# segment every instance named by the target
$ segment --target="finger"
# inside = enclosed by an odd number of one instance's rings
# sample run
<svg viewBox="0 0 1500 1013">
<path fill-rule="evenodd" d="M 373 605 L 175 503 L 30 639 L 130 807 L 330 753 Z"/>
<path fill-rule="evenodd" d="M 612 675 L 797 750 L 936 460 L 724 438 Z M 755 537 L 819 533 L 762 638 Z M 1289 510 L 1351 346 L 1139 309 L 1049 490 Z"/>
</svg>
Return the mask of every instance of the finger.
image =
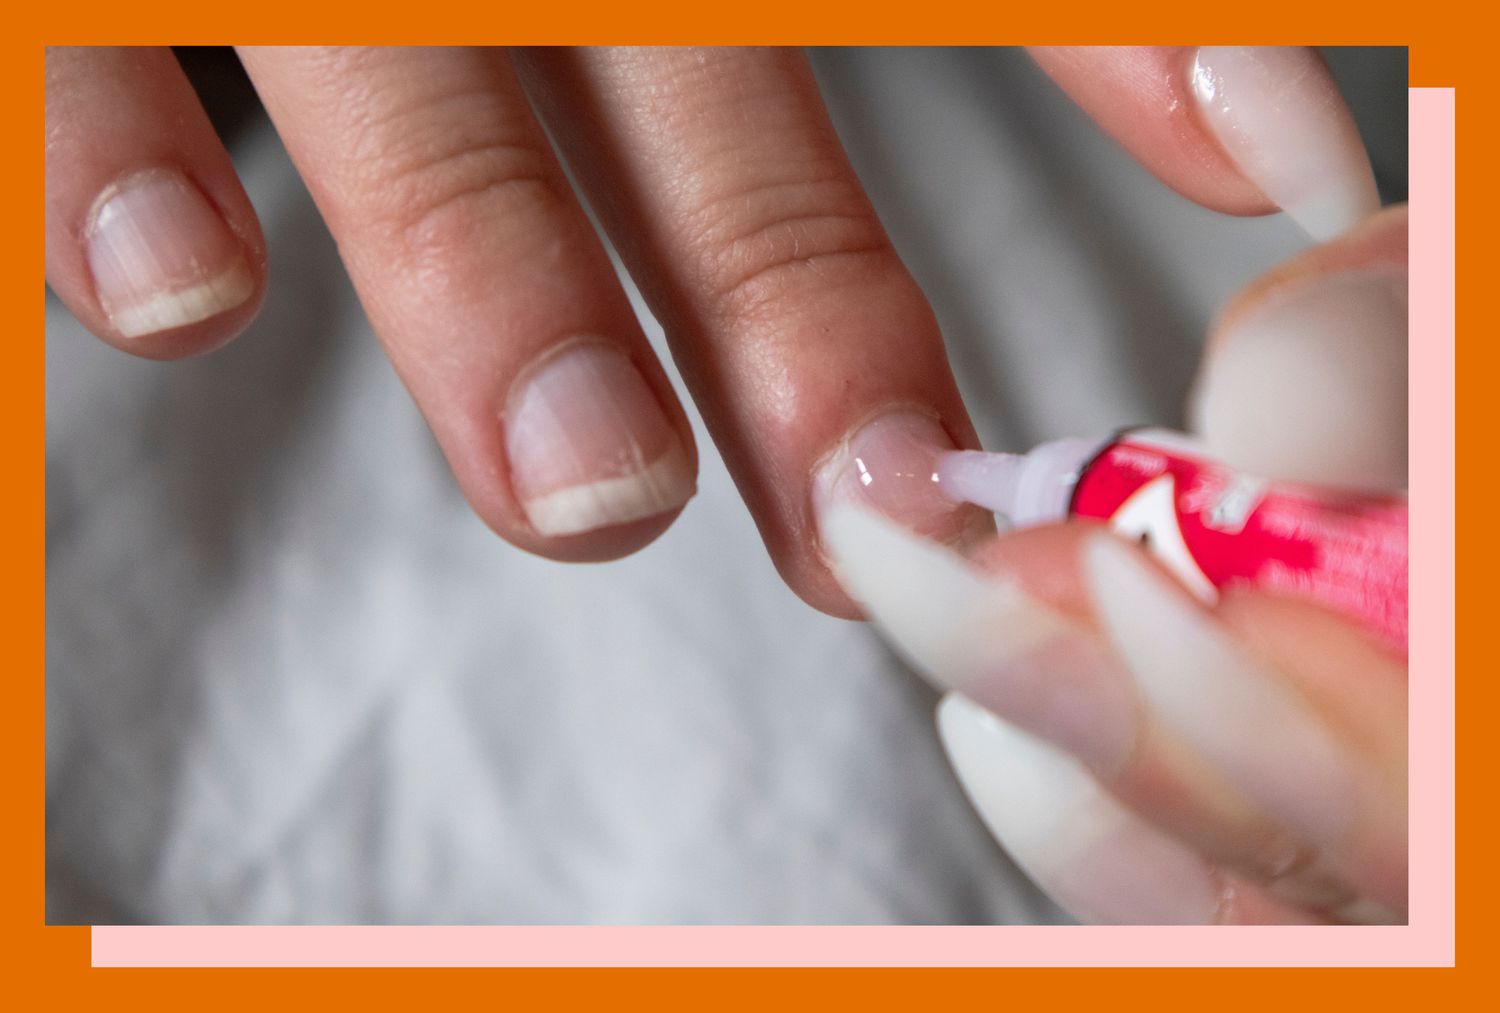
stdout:
<svg viewBox="0 0 1500 1013">
<path fill-rule="evenodd" d="M 214 348 L 246 327 L 258 307 L 265 283 L 265 248 L 258 222 L 226 152 L 170 50 L 163 47 L 49 47 L 46 57 L 46 266 L 48 285 L 86 327 L 116 348 L 150 358 L 174 358 Z"/>
<path fill-rule="evenodd" d="M 1405 668 L 1343 625 L 1285 603 L 1256 615 L 1264 625 L 1255 640 L 1205 610 L 1138 549 L 1108 535 L 1096 535 L 1082 550 L 1082 569 L 1100 627 L 1133 676 L 1151 719 L 1178 737 L 1252 804 L 1314 849 L 1302 870 L 1327 874 L 1355 890 L 1349 902 L 1364 897 L 1399 913 L 1406 910 Z M 1328 705 L 1357 691 L 1383 704 L 1353 712 Z M 1304 651 L 1266 654 L 1264 644 L 1305 641 Z M 1354 735 L 1350 726 L 1356 721 L 1379 722 Z M 1296 887 L 1316 881 L 1315 875 L 1299 877 Z M 1282 667 L 1297 660 L 1311 667 Z M 1337 905 L 1336 894 L 1322 903 Z"/>
<path fill-rule="evenodd" d="M 606 559 L 634 551 L 663 531 L 693 493 L 696 468 L 691 429 L 503 54 L 475 49 L 297 47 L 243 50 L 242 59 L 330 228 L 376 332 L 436 436 L 471 505 L 498 533 L 527 550 L 558 559 Z"/>
<path fill-rule="evenodd" d="M 1190 405 L 1193 424 L 1220 459 L 1250 474 L 1363 488 L 1405 489 L 1408 461 L 1407 211 L 1403 205 L 1382 212 L 1338 239 L 1300 255 L 1251 285 L 1230 303 L 1214 328 Z"/>
<path fill-rule="evenodd" d="M 522 60 L 530 90 L 666 332 L 679 365 L 781 573 L 801 597 L 825 611 L 852 616 L 854 608 L 827 571 L 816 536 L 817 505 L 853 497 L 932 537 L 960 543 L 989 524 L 984 514 L 945 502 L 930 482 L 937 452 L 974 445 L 975 436 L 954 384 L 932 312 L 893 249 L 844 156 L 802 55 L 793 49 L 529 50 Z"/>
<path fill-rule="evenodd" d="M 1207 207 L 1235 214 L 1262 214 L 1279 207 L 1316 239 L 1327 239 L 1347 229 L 1379 206 L 1372 169 L 1352 118 L 1320 56 L 1308 47 L 1034 47 L 1030 52 L 1045 71 L 1118 142 L 1169 186 Z"/>
<path fill-rule="evenodd" d="M 869 514 L 845 508 L 830 523 L 830 545 L 845 583 L 913 663 L 943 688 L 962 693 L 1011 724 L 1052 744 L 1085 765 L 1114 797 L 1212 862 L 1240 872 L 1299 907 L 1335 910 L 1365 896 L 1392 912 L 1405 910 L 1405 806 L 1404 747 L 1404 687 L 1400 663 L 1352 630 L 1288 603 L 1251 639 L 1204 610 L 1139 551 L 1082 524 L 1022 531 L 987 543 L 972 564 Z M 1309 642 L 1301 656 L 1260 654 L 1256 645 L 1271 637 Z M 1357 691 L 1385 701 L 1349 712 L 1339 709 L 1340 696 Z M 1317 675 L 1279 666 L 1310 663 Z M 1326 688 L 1335 678 L 1345 688 L 1337 695 Z"/>
<path fill-rule="evenodd" d="M 1044 742 L 1002 722 L 961 695 L 948 694 L 938 708 L 938 727 L 949 759 L 976 811 L 1005 850 L 1056 903 L 1082 922 L 1094 924 L 1316 924 L 1325 919 L 1276 898 L 1245 879 L 1215 869 L 1189 847 L 1136 815 L 1105 791 L 1083 765 Z"/>
</svg>

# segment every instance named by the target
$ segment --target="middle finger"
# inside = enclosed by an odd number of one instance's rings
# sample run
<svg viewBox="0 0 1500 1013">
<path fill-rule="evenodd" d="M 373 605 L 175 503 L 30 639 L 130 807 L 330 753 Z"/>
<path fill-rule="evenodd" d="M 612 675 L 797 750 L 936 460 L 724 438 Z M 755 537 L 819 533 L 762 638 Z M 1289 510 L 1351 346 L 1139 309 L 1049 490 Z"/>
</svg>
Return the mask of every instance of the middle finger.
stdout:
<svg viewBox="0 0 1500 1013">
<path fill-rule="evenodd" d="M 646 49 L 527 50 L 517 58 L 522 77 L 665 331 L 687 382 L 782 574 L 800 596 L 825 611 L 852 616 L 854 608 L 827 570 L 817 544 L 818 512 L 830 503 L 854 497 L 910 528 L 944 541 L 964 542 L 989 525 L 987 516 L 944 500 L 931 483 L 936 453 L 976 445 L 975 435 L 954 383 L 933 314 L 892 246 L 839 145 L 804 57 L 796 49 Z"/>
<path fill-rule="evenodd" d="M 598 560 L 631 552 L 662 532 L 693 491 L 695 468 L 691 430 L 603 252 L 522 93 L 504 52 L 478 49 L 292 47 L 244 49 L 242 57 L 292 157 L 327 221 L 375 330 L 441 445 L 471 505 L 498 533 L 521 547 L 553 558 Z"/>
</svg>

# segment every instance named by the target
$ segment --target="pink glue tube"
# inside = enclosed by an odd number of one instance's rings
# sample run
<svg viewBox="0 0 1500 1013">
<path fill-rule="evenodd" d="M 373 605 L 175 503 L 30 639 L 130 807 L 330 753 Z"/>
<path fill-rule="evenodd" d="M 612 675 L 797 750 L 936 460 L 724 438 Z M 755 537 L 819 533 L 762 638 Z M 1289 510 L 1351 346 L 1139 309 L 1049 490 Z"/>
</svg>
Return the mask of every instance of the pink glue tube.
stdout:
<svg viewBox="0 0 1500 1013">
<path fill-rule="evenodd" d="M 990 509 L 1019 527 L 1076 519 L 1103 522 L 1125 537 L 1139 540 L 1189 591 L 1211 604 L 1223 589 L 1241 585 L 1314 602 L 1350 617 L 1399 651 L 1406 651 L 1408 632 L 1408 508 L 1404 494 L 1378 496 L 1250 477 L 1217 462 L 1191 437 L 1162 430 L 1128 430 L 1106 440 L 1063 439 L 1045 443 L 1024 456 L 966 451 L 944 454 L 936 476 L 945 494 Z"/>
</svg>

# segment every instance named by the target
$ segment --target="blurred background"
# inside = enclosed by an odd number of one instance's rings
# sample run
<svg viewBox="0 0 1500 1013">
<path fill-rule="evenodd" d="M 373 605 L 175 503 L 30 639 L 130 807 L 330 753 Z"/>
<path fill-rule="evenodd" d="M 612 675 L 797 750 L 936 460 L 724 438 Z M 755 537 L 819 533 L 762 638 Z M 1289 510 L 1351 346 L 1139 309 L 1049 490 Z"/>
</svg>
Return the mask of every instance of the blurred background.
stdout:
<svg viewBox="0 0 1500 1013">
<path fill-rule="evenodd" d="M 234 157 L 271 247 L 269 297 L 253 327 L 225 350 L 177 365 L 134 360 L 91 338 L 47 295 L 47 903 L 51 923 L 983 923 L 1063 920 L 1013 868 L 970 811 L 944 759 L 931 722 L 936 697 L 864 627 L 814 613 L 781 584 L 697 416 L 701 490 L 672 529 L 638 556 L 605 566 L 551 564 L 503 544 L 466 507 L 429 433 L 375 343 L 323 225 L 228 49 L 178 50 Z M 1288 220 L 1223 218 L 1175 196 L 1106 139 L 1018 50 L 825 49 L 810 54 L 841 137 L 899 249 L 935 307 L 966 399 L 986 448 L 1015 450 L 1052 436 L 1101 434 L 1127 423 L 1176 424 L 1213 311 L 1239 287 L 1306 244 Z M 1357 118 L 1386 202 L 1407 199 L 1406 50 L 1325 49 Z M 658 350 L 662 334 L 635 300 Z"/>
</svg>

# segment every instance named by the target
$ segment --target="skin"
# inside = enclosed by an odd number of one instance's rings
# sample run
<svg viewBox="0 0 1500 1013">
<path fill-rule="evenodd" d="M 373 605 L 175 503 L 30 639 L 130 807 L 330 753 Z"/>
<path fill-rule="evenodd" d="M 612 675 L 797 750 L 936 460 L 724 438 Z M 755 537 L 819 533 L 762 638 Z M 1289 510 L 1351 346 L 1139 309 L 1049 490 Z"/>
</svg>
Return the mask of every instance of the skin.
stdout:
<svg viewBox="0 0 1500 1013">
<path fill-rule="evenodd" d="M 640 369 L 691 453 L 692 436 L 679 406 L 531 109 L 535 105 L 669 338 L 674 356 L 782 576 L 812 606 L 846 618 L 858 615 L 818 552 L 811 497 L 814 469 L 853 427 L 891 405 L 907 405 L 935 417 L 960 448 L 978 445 L 948 366 L 933 313 L 888 239 L 839 145 L 802 55 L 787 49 L 634 49 L 454 50 L 249 47 L 240 55 L 334 236 L 378 336 L 436 436 L 469 503 L 500 536 L 529 551 L 561 560 L 603 560 L 635 552 L 666 529 L 674 514 L 568 537 L 546 538 L 531 529 L 511 487 L 495 408 L 527 363 L 567 335 L 592 334 L 618 345 Z M 255 218 L 222 147 L 168 49 L 50 49 L 47 60 L 47 268 L 52 289 L 100 338 L 132 354 L 175 359 L 217 347 L 249 324 L 265 285 L 265 251 Z M 115 334 L 97 303 L 83 250 L 84 224 L 101 190 L 130 171 L 161 164 L 182 169 L 219 208 L 244 243 L 257 294 L 238 309 L 187 327 L 132 339 Z M 1239 215 L 1273 211 L 1182 104 L 1185 49 L 1039 51 L 1039 62 L 1136 156 L 1167 182 L 1210 208 Z"/>
<path fill-rule="evenodd" d="M 259 307 L 265 291 L 266 251 L 258 220 L 227 155 L 174 57 L 164 48 L 58 47 L 48 50 L 46 62 L 46 270 L 48 283 L 76 317 L 98 337 L 123 351 L 153 359 L 176 359 L 217 348 L 249 325 Z M 84 247 L 85 226 L 97 199 L 112 183 L 139 170 L 165 166 L 179 167 L 202 189 L 241 240 L 256 284 L 256 294 L 236 309 L 201 322 L 131 341 L 115 332 L 96 297 Z"/>
<path fill-rule="evenodd" d="M 563 157 L 665 330 L 678 365 L 782 576 L 809 604 L 835 615 L 858 615 L 819 553 L 811 504 L 814 471 L 852 428 L 894 404 L 934 417 L 958 447 L 977 447 L 930 308 L 901 262 L 842 153 L 803 57 L 790 50 L 442 50 L 302 48 L 241 50 L 246 67 L 330 229 L 381 342 L 439 441 L 470 504 L 503 539 L 557 560 L 609 560 L 642 548 L 669 526 L 676 512 L 579 535 L 545 538 L 530 527 L 511 487 L 496 409 L 524 369 L 558 341 L 583 333 L 617 345 L 640 370 L 691 454 L 693 434 L 560 165 Z M 177 359 L 217 348 L 247 326 L 265 294 L 266 254 L 258 223 L 225 151 L 168 49 L 51 48 L 46 59 L 47 281 L 89 330 L 120 350 L 153 359 Z M 1220 603 L 1218 619 L 1270 662 L 1368 762 L 1383 787 L 1354 838 L 1330 860 L 1344 892 L 1405 912 L 1405 666 L 1329 616 L 1281 601 L 1237 594 Z M 146 167 L 176 167 L 200 188 L 242 243 L 256 289 L 243 306 L 195 324 L 133 339 L 114 332 L 96 297 L 83 243 L 91 208 L 112 182 Z M 1275 210 L 1190 112 L 1187 47 L 1047 48 L 1033 51 L 1040 66 L 1133 156 L 1179 193 L 1213 210 L 1242 216 Z M 1184 778 L 1167 745 L 1118 773 L 1107 787 L 1148 818 L 1180 836 L 1216 864 L 1235 891 L 1225 921 L 1329 920 L 1338 914 L 1288 901 L 1273 889 L 1261 860 L 1280 832 L 1211 780 Z M 1379 214 L 1340 240 L 1303 254 L 1249 287 L 1227 307 L 1208 346 L 1212 357 L 1235 319 L 1288 283 L 1358 266 L 1405 271 L 1405 210 Z M 1094 620 L 1076 568 L 1080 531 L 1064 526 L 994 538 L 979 552 L 980 565 L 1016 574 L 1040 596 L 1089 624 Z"/>
<path fill-rule="evenodd" d="M 1144 818 L 1190 845 L 1233 887 L 1222 921 L 1238 923 L 1339 922 L 1355 901 L 1371 901 L 1400 918 L 1407 912 L 1407 662 L 1339 617 L 1307 604 L 1252 592 L 1231 591 L 1213 609 L 1215 619 L 1303 699 L 1357 760 L 1373 789 L 1361 800 L 1353 831 L 1335 847 L 1284 872 L 1276 858 L 1298 842 L 1224 783 L 1205 776 L 1186 747 L 1150 735 L 1121 769 L 1097 775 L 1108 790 Z M 1228 304 L 1208 342 L 1205 367 L 1237 336 L 1232 324 L 1289 285 L 1304 285 L 1351 270 L 1405 272 L 1408 211 L 1402 206 L 1385 210 L 1336 240 L 1295 257 L 1246 287 Z M 977 549 L 972 560 L 984 570 L 1018 579 L 1035 596 L 1096 630 L 1099 624 L 1079 567 L 1081 545 L 1095 529 L 1083 524 L 1060 524 L 993 537 Z M 1316 895 L 1340 898 L 1334 906 L 1286 901 Z M 1404 487 L 1405 475 L 1390 475 L 1390 488 Z M 1323 449 L 1332 464 L 1341 450 L 1331 445 Z"/>
<path fill-rule="evenodd" d="M 1172 47 L 1031 47 L 1032 57 L 1075 102 L 1095 119 L 1099 126 L 1171 188 L 1199 204 L 1231 214 L 1246 215 L 1264 214 L 1277 210 L 1257 188 L 1236 170 L 1220 145 L 1206 133 L 1195 113 L 1188 80 L 1196 46 Z"/>
<path fill-rule="evenodd" d="M 1209 335 L 1206 355 L 1213 356 L 1224 335 L 1232 332 L 1234 324 L 1283 290 L 1318 277 L 1348 271 L 1372 271 L 1404 276 L 1408 268 L 1408 209 L 1405 204 L 1385 208 L 1369 217 L 1335 241 L 1310 248 L 1272 269 L 1236 293 L 1220 311 Z"/>
<path fill-rule="evenodd" d="M 1404 917 L 1406 909 L 1406 748 L 1407 690 L 1405 658 L 1397 658 L 1340 619 L 1315 608 L 1259 594 L 1240 592 L 1227 595 L 1215 608 L 1215 617 L 1313 707 L 1335 737 L 1348 745 L 1379 787 L 1364 803 L 1354 832 L 1312 870 L 1302 862 L 1289 873 L 1282 871 L 1283 856 L 1299 847 L 1289 833 L 1240 797 L 1231 787 L 1208 775 L 1185 747 L 1152 733 L 1120 769 L 1097 775 L 1104 787 L 1140 815 L 1184 841 L 1244 891 L 1252 888 L 1270 899 L 1273 882 L 1283 894 L 1333 890 L 1345 903 L 1365 897 Z M 1099 628 L 1078 564 L 1083 543 L 1093 528 L 1065 523 L 997 537 L 977 551 L 974 562 L 989 572 L 1016 578 L 1039 598 L 1087 626 Z M 1276 901 L 1276 920 L 1338 921 L 1338 912 Z M 1227 920 L 1245 921 L 1243 912 Z"/>
</svg>

